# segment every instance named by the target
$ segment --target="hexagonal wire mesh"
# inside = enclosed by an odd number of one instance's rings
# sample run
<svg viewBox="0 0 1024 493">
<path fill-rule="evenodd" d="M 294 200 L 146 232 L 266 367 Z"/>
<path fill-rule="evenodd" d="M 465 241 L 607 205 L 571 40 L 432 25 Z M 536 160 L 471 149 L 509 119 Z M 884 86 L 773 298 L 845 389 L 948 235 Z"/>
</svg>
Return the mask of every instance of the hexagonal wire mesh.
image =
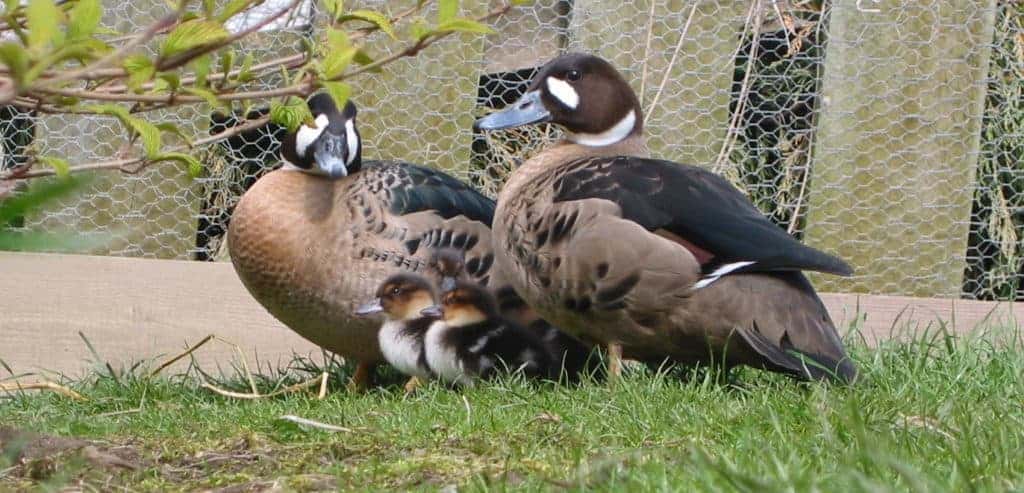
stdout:
<svg viewBox="0 0 1024 493">
<path fill-rule="evenodd" d="M 643 100 L 648 137 L 654 156 L 711 167 L 738 185 L 776 223 L 806 241 L 849 258 L 859 273 L 852 279 L 825 288 L 899 294 L 954 295 L 984 299 L 1011 299 L 1021 295 L 1021 245 L 1024 229 L 1024 5 L 1015 1 L 929 0 L 888 4 L 872 1 L 761 0 L 752 2 L 659 0 L 624 2 L 605 0 L 538 0 L 497 21 L 498 35 L 479 41 L 446 42 L 355 82 L 367 158 L 402 159 L 445 168 L 493 196 L 513 164 L 560 137 L 557 128 L 536 127 L 483 136 L 472 132 L 472 118 L 516 100 L 542 61 L 567 50 L 589 50 L 610 59 L 624 72 Z M 203 151 L 208 173 L 191 183 L 172 165 L 150 167 L 138 174 L 103 174 L 82 197 L 25 219 L 28 226 L 112 235 L 118 240 L 98 253 L 165 258 L 223 259 L 223 240 L 233 206 L 247 187 L 277 163 L 280 130 L 269 127 L 245 133 Z M 0 116 L 6 167 L 21 161 L 28 147 L 83 163 L 117 155 L 117 126 L 110 118 L 31 116 L 7 109 Z M 299 39 L 316 29 L 318 17 L 310 1 L 300 14 L 248 45 L 259 56 L 295 54 Z M 199 106 L 161 114 L 197 136 L 227 128 L 237 120 Z M 140 26 L 154 17 L 164 3 L 150 2 L 108 2 L 108 25 L 124 28 Z M 366 1 L 375 8 L 399 10 L 398 2 Z M 274 10 L 276 3 L 268 0 L 259 16 Z"/>
</svg>

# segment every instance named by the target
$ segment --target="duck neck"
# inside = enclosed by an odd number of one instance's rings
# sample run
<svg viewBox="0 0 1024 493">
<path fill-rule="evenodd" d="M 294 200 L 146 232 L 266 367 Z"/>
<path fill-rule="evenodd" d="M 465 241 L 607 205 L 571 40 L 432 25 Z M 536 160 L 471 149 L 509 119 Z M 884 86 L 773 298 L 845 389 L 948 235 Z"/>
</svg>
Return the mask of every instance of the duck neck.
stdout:
<svg viewBox="0 0 1024 493">
<path fill-rule="evenodd" d="M 599 133 L 580 133 L 566 132 L 566 138 L 569 142 L 583 146 L 597 148 L 613 146 L 629 138 L 642 138 L 642 113 L 638 108 L 634 107 L 623 116 L 610 127 Z"/>
</svg>

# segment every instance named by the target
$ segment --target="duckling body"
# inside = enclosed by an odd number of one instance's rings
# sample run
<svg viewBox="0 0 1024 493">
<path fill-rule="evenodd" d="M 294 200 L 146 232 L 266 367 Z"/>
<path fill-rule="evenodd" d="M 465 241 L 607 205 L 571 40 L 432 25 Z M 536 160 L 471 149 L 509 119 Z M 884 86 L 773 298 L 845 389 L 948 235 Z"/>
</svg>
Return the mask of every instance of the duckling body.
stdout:
<svg viewBox="0 0 1024 493">
<path fill-rule="evenodd" d="M 492 259 L 489 227 L 493 214 L 494 202 L 443 172 L 407 163 L 391 161 L 361 161 L 359 138 L 354 125 L 354 107 L 344 114 L 315 96 L 309 104 L 314 110 L 317 102 L 327 109 L 317 117 L 319 132 L 309 139 L 309 126 L 289 136 L 282 153 L 291 164 L 264 176 L 246 192 L 235 209 L 229 231 L 232 263 L 246 288 L 277 319 L 313 343 L 342 356 L 368 365 L 383 360 L 377 337 L 380 317 L 361 318 L 354 316 L 356 305 L 368 299 L 386 277 L 399 272 L 418 272 L 430 275 L 427 266 L 431 247 L 452 247 L 462 250 L 475 267 L 466 273 L 477 282 L 489 284 Z M 331 134 L 336 127 L 348 135 Z M 305 149 L 305 156 L 298 155 L 296 149 Z"/>
<path fill-rule="evenodd" d="M 525 97 L 514 105 L 477 123 L 483 129 L 497 129 L 546 120 L 565 126 L 569 139 L 534 157 L 515 170 L 500 193 L 493 228 L 496 264 L 521 296 L 547 320 L 588 342 L 622 345 L 625 356 L 654 363 L 667 359 L 684 363 L 723 361 L 729 366 L 743 364 L 804 377 L 850 380 L 856 375 L 828 314 L 801 269 L 848 275 L 851 269 L 841 260 L 801 244 L 765 218 L 744 195 L 724 179 L 698 167 L 649 158 L 642 132 L 642 114 L 635 95 L 618 72 L 605 61 L 589 55 L 571 54 L 557 58 L 538 73 Z M 807 357 L 815 363 L 807 366 L 800 358 Z"/>
<path fill-rule="evenodd" d="M 413 274 L 402 273 L 391 276 L 382 283 L 376 294 L 376 298 L 358 308 L 356 314 L 362 316 L 383 312 L 384 322 L 378 333 L 378 340 L 384 359 L 403 374 L 425 380 L 431 378 L 432 374 L 427 364 L 424 343 L 426 331 L 437 318 L 421 314 L 422 310 L 434 305 L 434 295 L 430 284 L 424 277 Z"/>
<path fill-rule="evenodd" d="M 427 331 L 424 343 L 426 359 L 431 372 L 446 382 L 472 386 L 474 379 L 489 378 L 503 371 L 521 371 L 525 376 L 547 378 L 552 376 L 555 369 L 552 356 L 543 342 L 535 333 L 499 316 L 496 303 L 487 290 L 470 282 L 460 282 L 454 289 L 442 295 L 442 301 L 437 310 L 428 312 L 441 318 L 433 323 Z"/>
</svg>

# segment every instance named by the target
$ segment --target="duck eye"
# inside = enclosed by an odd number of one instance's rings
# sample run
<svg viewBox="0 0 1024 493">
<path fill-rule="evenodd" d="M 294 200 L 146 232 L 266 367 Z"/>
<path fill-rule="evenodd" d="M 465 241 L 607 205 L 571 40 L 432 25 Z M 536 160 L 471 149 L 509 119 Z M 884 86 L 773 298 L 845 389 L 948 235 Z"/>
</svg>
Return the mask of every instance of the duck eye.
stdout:
<svg viewBox="0 0 1024 493">
<path fill-rule="evenodd" d="M 570 81 L 577 81 L 581 79 L 582 75 L 580 71 L 576 70 L 571 70 L 566 73 L 566 78 Z"/>
<path fill-rule="evenodd" d="M 391 293 L 394 295 L 399 295 L 401 292 L 401 288 L 397 287 L 393 287 L 395 288 L 392 288 Z"/>
</svg>

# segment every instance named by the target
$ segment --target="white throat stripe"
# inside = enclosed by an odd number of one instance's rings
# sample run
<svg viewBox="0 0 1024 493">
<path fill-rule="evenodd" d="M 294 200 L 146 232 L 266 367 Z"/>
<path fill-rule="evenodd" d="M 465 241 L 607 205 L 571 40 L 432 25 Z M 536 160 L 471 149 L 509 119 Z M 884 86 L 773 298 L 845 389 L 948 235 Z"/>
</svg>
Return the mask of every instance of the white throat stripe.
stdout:
<svg viewBox="0 0 1024 493">
<path fill-rule="evenodd" d="M 325 114 L 321 114 L 316 117 L 315 122 L 316 127 L 312 128 L 306 125 L 302 125 L 298 131 L 296 137 L 296 154 L 301 157 L 305 157 L 305 153 L 310 144 L 316 141 L 329 124 L 329 117 Z"/>
<path fill-rule="evenodd" d="M 603 132 L 595 134 L 579 133 L 568 133 L 568 139 L 572 142 L 583 145 L 595 147 L 611 145 L 621 141 L 627 137 L 633 131 L 636 121 L 636 111 L 632 110 L 611 128 Z"/>
<path fill-rule="evenodd" d="M 552 95 L 568 107 L 575 110 L 579 104 L 579 96 L 573 87 L 566 81 L 550 76 L 546 80 L 547 88 Z"/>
<path fill-rule="evenodd" d="M 346 139 L 348 151 L 348 156 L 345 164 L 348 166 L 355 160 L 359 143 L 359 138 L 355 130 L 354 123 L 354 119 L 350 119 L 345 122 Z"/>
</svg>

